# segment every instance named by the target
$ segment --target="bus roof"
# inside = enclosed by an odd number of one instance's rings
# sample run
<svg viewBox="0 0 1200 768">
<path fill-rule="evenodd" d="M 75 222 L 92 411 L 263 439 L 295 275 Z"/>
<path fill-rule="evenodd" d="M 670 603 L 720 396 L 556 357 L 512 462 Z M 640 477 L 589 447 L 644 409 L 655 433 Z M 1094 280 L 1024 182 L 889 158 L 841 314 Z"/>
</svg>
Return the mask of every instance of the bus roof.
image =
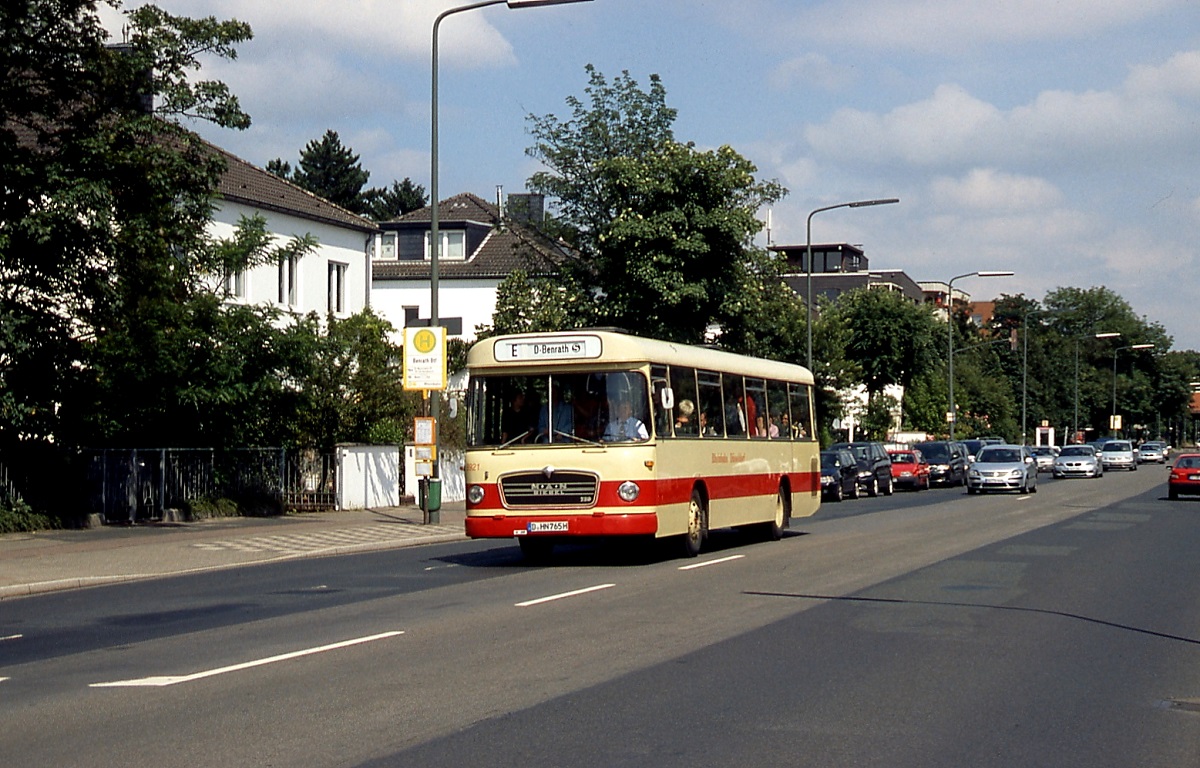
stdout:
<svg viewBox="0 0 1200 768">
<path fill-rule="evenodd" d="M 473 374 L 492 370 L 516 373 L 522 370 L 541 370 L 547 367 L 584 369 L 621 364 L 655 363 L 686 366 L 704 370 L 725 371 L 754 377 L 813 383 L 812 373 L 802 366 L 735 354 L 724 351 L 634 336 L 613 331 L 583 329 L 574 331 L 517 334 L 489 338 L 476 343 L 468 353 L 468 369 Z"/>
</svg>

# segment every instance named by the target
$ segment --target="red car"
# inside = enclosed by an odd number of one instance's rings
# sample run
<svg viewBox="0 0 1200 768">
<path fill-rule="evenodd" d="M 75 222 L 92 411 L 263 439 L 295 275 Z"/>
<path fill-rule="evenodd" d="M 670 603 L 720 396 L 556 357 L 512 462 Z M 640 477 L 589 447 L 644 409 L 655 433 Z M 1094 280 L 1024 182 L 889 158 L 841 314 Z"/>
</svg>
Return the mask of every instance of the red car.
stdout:
<svg viewBox="0 0 1200 768">
<path fill-rule="evenodd" d="M 930 489 L 930 465 L 919 450 L 888 451 L 892 462 L 891 471 L 894 485 L 910 487 L 914 490 Z"/>
<path fill-rule="evenodd" d="M 1168 495 L 1171 500 L 1176 499 L 1182 494 L 1200 495 L 1200 453 L 1188 453 L 1177 456 L 1171 469 L 1168 481 Z"/>
</svg>

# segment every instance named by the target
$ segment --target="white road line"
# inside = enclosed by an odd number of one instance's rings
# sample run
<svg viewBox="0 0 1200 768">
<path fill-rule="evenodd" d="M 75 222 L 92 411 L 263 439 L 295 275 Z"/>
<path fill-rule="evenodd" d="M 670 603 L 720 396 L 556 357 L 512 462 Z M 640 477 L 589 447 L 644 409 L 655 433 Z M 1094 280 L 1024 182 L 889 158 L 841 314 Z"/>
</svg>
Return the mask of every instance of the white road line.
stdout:
<svg viewBox="0 0 1200 768">
<path fill-rule="evenodd" d="M 23 634 L 13 634 L 13 635 L 2 637 L 0 637 L 0 642 L 16 640 L 24 638 Z"/>
<path fill-rule="evenodd" d="M 243 663 L 181 676 L 163 676 L 89 684 L 92 688 L 115 687 L 161 687 L 190 682 L 214 676 L 325 652 L 367 643 L 402 635 L 404 631 L 391 631 L 375 635 L 343 641 L 319 647 L 297 651 Z"/>
<path fill-rule="evenodd" d="M 517 607 L 527 607 L 556 600 L 588 593 L 609 588 L 615 587 L 615 584 L 609 583 L 549 596 L 514 604 Z"/>
<path fill-rule="evenodd" d="M 743 555 L 734 555 L 709 561 L 701 562 L 679 567 L 681 571 L 691 570 L 740 559 L 746 557 Z"/>
<path fill-rule="evenodd" d="M 11 678 L 5 677 L 0 677 L 0 682 L 4 682 L 10 679 Z"/>
</svg>

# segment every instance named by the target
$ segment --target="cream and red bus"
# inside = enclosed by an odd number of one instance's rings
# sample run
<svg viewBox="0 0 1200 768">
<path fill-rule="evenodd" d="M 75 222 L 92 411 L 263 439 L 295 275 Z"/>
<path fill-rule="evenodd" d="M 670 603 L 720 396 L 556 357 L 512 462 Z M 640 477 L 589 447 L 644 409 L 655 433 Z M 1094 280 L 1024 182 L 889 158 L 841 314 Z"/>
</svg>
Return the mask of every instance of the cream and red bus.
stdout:
<svg viewBox="0 0 1200 768">
<path fill-rule="evenodd" d="M 813 515 L 820 503 L 819 448 L 813 436 L 812 375 L 805 367 L 602 330 L 496 336 L 477 343 L 469 352 L 468 422 L 465 473 L 467 492 L 465 532 L 473 538 L 517 538 L 527 558 L 545 557 L 557 542 L 583 537 L 678 537 L 686 556 L 698 554 L 710 529 L 750 526 L 768 539 L 779 539 L 792 518 Z"/>
</svg>

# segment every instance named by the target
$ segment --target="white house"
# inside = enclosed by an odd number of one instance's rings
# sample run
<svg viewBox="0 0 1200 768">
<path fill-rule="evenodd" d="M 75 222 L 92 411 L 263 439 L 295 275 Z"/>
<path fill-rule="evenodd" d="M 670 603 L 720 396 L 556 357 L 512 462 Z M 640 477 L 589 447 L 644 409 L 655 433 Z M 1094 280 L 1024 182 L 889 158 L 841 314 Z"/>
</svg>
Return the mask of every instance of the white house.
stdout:
<svg viewBox="0 0 1200 768">
<path fill-rule="evenodd" d="M 262 265 L 228 277 L 225 285 L 230 301 L 251 304 L 269 304 L 292 314 L 315 312 L 320 316 L 348 317 L 370 305 L 370 253 L 378 227 L 371 221 L 348 211 L 217 147 L 211 147 L 226 160 L 227 169 L 221 178 L 211 227 L 214 237 L 231 236 L 242 216 L 261 215 L 266 221 L 267 229 L 279 243 L 308 234 L 318 241 L 315 250 L 299 258 L 281 260 L 275 264 Z"/>
<path fill-rule="evenodd" d="M 563 252 L 528 225 L 542 222 L 543 196 L 530 194 L 510 195 L 506 211 L 468 192 L 439 202 L 439 319 L 453 337 L 474 339 L 476 326 L 492 324 L 498 285 L 516 268 L 536 272 L 546 269 L 562 258 Z M 381 222 L 373 253 L 371 300 L 374 311 L 389 320 L 400 333 L 406 325 L 427 325 L 431 314 L 430 236 L 431 214 L 428 206 L 389 222 Z"/>
</svg>

